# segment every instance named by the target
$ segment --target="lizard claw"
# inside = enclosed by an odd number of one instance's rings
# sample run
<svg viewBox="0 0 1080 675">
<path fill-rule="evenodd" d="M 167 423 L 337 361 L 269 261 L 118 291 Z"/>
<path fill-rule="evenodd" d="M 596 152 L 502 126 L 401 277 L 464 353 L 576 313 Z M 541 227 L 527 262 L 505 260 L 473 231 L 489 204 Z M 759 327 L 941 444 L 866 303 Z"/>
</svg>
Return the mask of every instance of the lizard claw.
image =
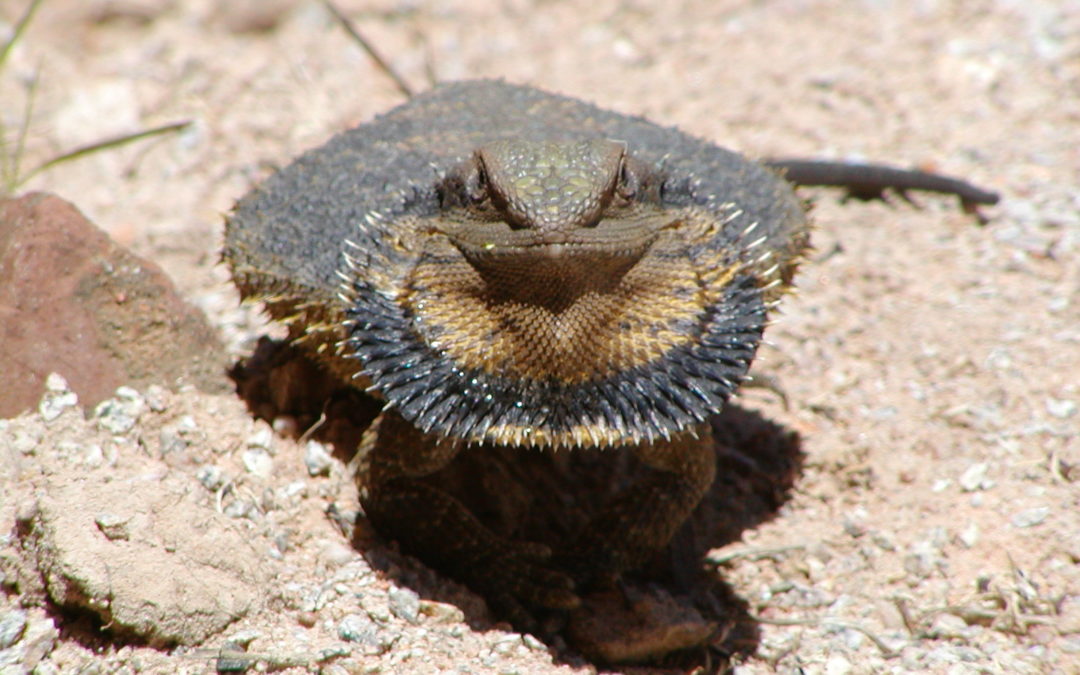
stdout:
<svg viewBox="0 0 1080 675">
<path fill-rule="evenodd" d="M 514 616 L 522 614 L 525 610 L 513 611 L 515 606 L 555 610 L 567 610 L 577 608 L 582 602 L 574 590 L 575 585 L 571 576 L 555 569 L 549 562 L 551 551 L 544 545 L 528 542 L 505 542 L 476 565 L 465 581 L 486 596 L 494 599 L 516 625 L 521 622 L 513 620 Z"/>
</svg>

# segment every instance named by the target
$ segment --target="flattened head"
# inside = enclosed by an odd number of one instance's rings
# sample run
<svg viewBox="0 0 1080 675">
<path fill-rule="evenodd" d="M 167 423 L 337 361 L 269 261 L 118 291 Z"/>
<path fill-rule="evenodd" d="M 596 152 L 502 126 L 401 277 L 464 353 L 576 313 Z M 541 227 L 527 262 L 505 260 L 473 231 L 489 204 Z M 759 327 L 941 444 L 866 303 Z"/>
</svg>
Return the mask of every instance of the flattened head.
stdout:
<svg viewBox="0 0 1080 675">
<path fill-rule="evenodd" d="M 626 145 L 614 141 L 598 140 L 568 143 L 503 140 L 481 147 L 475 154 L 470 172 L 478 193 L 483 193 L 512 229 L 531 229 L 542 237 L 563 234 L 597 225 L 603 211 L 612 200 L 620 178 Z"/>
<path fill-rule="evenodd" d="M 565 143 L 517 141 L 499 141 L 478 149 L 468 161 L 451 172 L 440 188 L 443 210 L 437 226 L 483 279 L 494 296 L 516 299 L 523 304 L 562 308 L 589 291 L 612 287 L 642 258 L 672 217 L 659 204 L 658 180 L 642 165 L 636 165 L 627 157 L 625 143 L 604 140 Z"/>
</svg>

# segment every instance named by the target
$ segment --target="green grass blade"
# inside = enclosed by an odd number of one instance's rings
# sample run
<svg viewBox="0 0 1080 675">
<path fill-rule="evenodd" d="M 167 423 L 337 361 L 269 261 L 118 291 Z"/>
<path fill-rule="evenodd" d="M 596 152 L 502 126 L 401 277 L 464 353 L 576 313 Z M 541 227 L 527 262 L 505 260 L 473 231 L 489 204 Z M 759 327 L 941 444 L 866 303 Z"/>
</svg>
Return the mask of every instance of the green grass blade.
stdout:
<svg viewBox="0 0 1080 675">
<path fill-rule="evenodd" d="M 0 127 L 0 132 L 3 136 L 0 141 L 4 146 L 0 154 L 0 194 L 11 194 L 20 182 L 19 177 L 21 163 L 32 118 L 38 82 L 38 71 L 35 71 L 27 85 L 27 89 L 23 113 L 14 145 L 13 151 L 9 154 L 6 139 L 6 128 Z"/>
<path fill-rule="evenodd" d="M 2 70 L 9 54 L 28 26 L 34 14 L 43 0 L 32 0 L 23 15 L 17 22 L 13 33 L 10 39 L 0 47 L 0 70 Z"/>
<path fill-rule="evenodd" d="M 108 138 L 78 147 L 48 160 L 21 176 L 17 181 L 18 185 L 24 184 L 32 177 L 57 165 L 100 151 L 117 147 L 139 140 L 182 130 L 191 124 L 191 120 L 185 120 L 129 134 Z"/>
</svg>

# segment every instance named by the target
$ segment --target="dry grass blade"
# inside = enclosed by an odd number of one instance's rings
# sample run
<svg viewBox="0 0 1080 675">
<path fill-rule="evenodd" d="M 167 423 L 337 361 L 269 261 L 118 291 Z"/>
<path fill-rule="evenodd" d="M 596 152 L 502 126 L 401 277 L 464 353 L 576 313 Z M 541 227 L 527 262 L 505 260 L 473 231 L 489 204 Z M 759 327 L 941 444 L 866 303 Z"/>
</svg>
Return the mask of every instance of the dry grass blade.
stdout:
<svg viewBox="0 0 1080 675">
<path fill-rule="evenodd" d="M 767 618 L 762 616 L 751 614 L 753 620 L 763 624 L 782 626 L 796 626 L 819 627 L 833 626 L 839 628 L 853 630 L 862 634 L 872 641 L 883 655 L 890 658 L 899 654 L 897 650 L 890 646 L 871 630 L 856 622 L 846 620 L 823 618 L 790 619 L 786 618 Z"/>
<path fill-rule="evenodd" d="M 135 141 L 181 130 L 190 125 L 190 121 L 175 122 L 130 134 L 111 137 L 84 145 L 49 159 L 24 174 L 19 170 L 29 131 L 39 77 L 36 71 L 28 80 L 26 98 L 18 131 L 12 144 L 7 142 L 8 130 L 0 120 L 0 196 L 11 194 L 33 177 L 55 166 L 96 152 L 113 148 Z M 15 25 L 12 35 L 0 48 L 0 73 L 14 46 L 22 37 L 43 0 L 32 0 L 23 14 Z"/>
<path fill-rule="evenodd" d="M 7 128 L 0 121 L 0 196 L 12 193 L 19 183 L 19 167 L 24 150 L 32 116 L 38 81 L 38 75 L 36 71 L 27 84 L 27 90 L 24 107 L 13 151 L 9 151 L 7 140 Z"/>
<path fill-rule="evenodd" d="M 108 138 L 78 147 L 48 160 L 21 176 L 17 181 L 15 187 L 24 183 L 34 176 L 57 165 L 100 151 L 117 147 L 139 140 L 182 130 L 191 124 L 190 120 L 180 121 L 133 133 Z"/>
<path fill-rule="evenodd" d="M 18 181 L 18 169 L 24 149 L 34 105 L 38 76 L 36 71 L 28 80 L 26 97 L 23 113 L 14 145 L 14 150 L 9 150 L 7 129 L 0 119 L 0 197 L 13 191 Z M 1 73 L 12 50 L 25 32 L 33 16 L 43 0 L 33 0 L 16 23 L 12 35 L 0 48 L 0 71 Z"/>
<path fill-rule="evenodd" d="M 384 73 L 391 78 L 399 90 L 405 97 L 410 98 L 414 97 L 414 91 L 404 80 L 375 49 L 373 45 L 359 33 L 349 18 L 342 12 L 329 0 L 323 0 L 324 4 L 346 31 L 361 47 Z"/>
<path fill-rule="evenodd" d="M 0 70 L 1 72 L 9 55 L 14 46 L 19 40 L 29 24 L 38 7 L 42 4 L 43 0 L 32 0 L 24 13 L 17 22 L 12 35 L 0 48 Z"/>
</svg>

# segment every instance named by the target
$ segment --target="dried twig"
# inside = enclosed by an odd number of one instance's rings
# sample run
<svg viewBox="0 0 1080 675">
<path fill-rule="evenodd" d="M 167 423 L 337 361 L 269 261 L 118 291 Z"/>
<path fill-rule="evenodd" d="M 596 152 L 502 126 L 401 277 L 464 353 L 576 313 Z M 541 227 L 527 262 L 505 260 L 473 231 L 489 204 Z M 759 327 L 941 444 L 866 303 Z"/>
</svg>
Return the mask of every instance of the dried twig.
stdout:
<svg viewBox="0 0 1080 675">
<path fill-rule="evenodd" d="M 350 19 L 329 0 L 322 0 L 324 4 L 346 31 L 369 56 L 376 64 L 395 84 L 401 93 L 408 98 L 412 98 L 415 93 L 400 74 L 396 72 L 367 39 L 360 34 Z"/>
<path fill-rule="evenodd" d="M 182 130 L 191 124 L 191 120 L 185 120 L 164 125 L 129 134 L 125 134 L 104 139 L 81 146 L 49 159 L 23 175 L 16 181 L 16 186 L 23 184 L 36 175 L 59 164 L 79 158 L 100 151 L 117 147 L 139 140 Z"/>
<path fill-rule="evenodd" d="M 806 545 L 798 544 L 793 545 L 774 547 L 746 548 L 712 554 L 706 557 L 705 561 L 710 564 L 719 566 L 728 564 L 739 559 L 747 559 L 753 561 L 764 559 L 777 559 L 790 552 L 806 550 Z"/>
<path fill-rule="evenodd" d="M 825 617 L 819 618 L 786 619 L 771 619 L 750 613 L 750 618 L 755 621 L 764 624 L 784 626 L 805 626 L 816 627 L 833 626 L 845 629 L 854 630 L 864 635 L 872 641 L 886 657 L 894 657 L 900 653 L 896 650 L 890 647 L 872 631 L 858 623 Z"/>
</svg>

